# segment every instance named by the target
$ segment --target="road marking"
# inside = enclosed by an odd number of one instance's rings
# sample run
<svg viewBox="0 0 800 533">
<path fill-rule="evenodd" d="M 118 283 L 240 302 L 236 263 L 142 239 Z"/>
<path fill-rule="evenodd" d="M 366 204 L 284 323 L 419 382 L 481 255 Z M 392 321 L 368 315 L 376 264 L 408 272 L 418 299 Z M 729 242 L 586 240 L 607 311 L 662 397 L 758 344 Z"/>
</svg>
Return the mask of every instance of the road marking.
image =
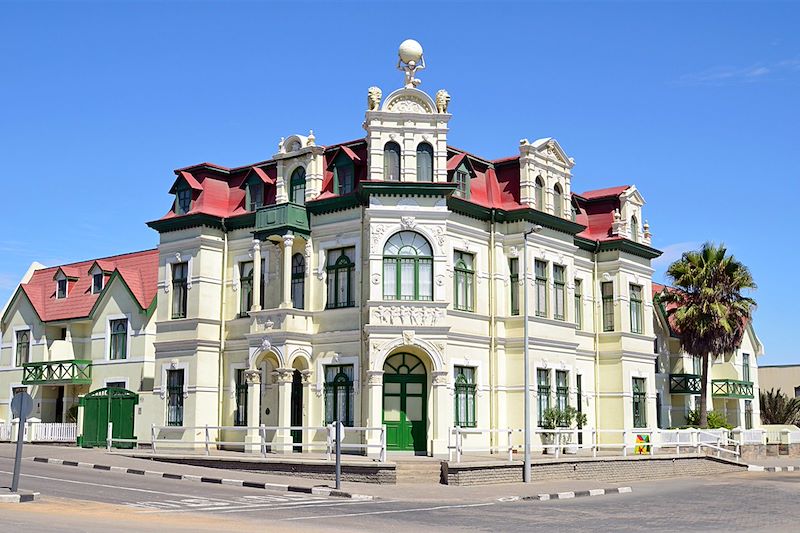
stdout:
<svg viewBox="0 0 800 533">
<path fill-rule="evenodd" d="M 334 515 L 319 515 L 300 517 L 285 518 L 284 521 L 289 521 L 336 518 L 386 514 L 405 513 L 423 511 L 429 511 L 449 509 L 460 508 L 466 508 L 490 506 L 495 505 L 495 502 L 490 502 L 486 503 L 467 504 L 455 505 L 450 505 L 422 508 L 399 509 L 393 510 L 371 511 L 360 513 L 353 513 Z"/>
<path fill-rule="evenodd" d="M 267 509 L 271 511 L 276 510 L 282 510 L 303 508 L 301 509 L 310 508 L 327 507 L 347 505 L 376 504 L 393 503 L 396 501 L 348 501 L 350 502 L 330 503 L 316 503 L 310 502 L 305 505 L 290 507 L 286 506 L 282 507 L 272 506 L 274 507 L 266 506 L 262 506 L 262 508 Z M 244 512 L 243 511 L 236 509 L 221 509 L 212 511 L 220 514 L 223 513 Z"/>
<path fill-rule="evenodd" d="M 180 497 L 193 498 L 197 498 L 197 495 L 174 493 L 153 490 L 128 487 L 116 485 L 110 485 L 88 482 L 58 478 L 22 473 L 21 476 L 54 481 L 107 488 L 112 489 L 125 490 L 129 491 Z M 13 475 L 14 472 L 0 471 L 0 473 L 5 474 Z M 214 498 L 218 501 L 227 501 L 230 503 L 238 503 L 236 502 Z"/>
<path fill-rule="evenodd" d="M 134 507 L 151 507 L 144 511 L 140 514 L 156 514 L 170 512 L 245 512 L 260 509 L 278 510 L 293 509 L 300 507 L 311 507 L 349 505 L 367 503 L 374 503 L 365 501 L 331 503 L 329 498 L 306 498 L 302 500 L 271 502 L 267 501 L 250 503 L 246 502 L 222 503 L 217 504 L 210 502 L 206 504 L 199 503 L 195 505 L 186 501 L 169 500 L 165 502 L 138 502 L 129 506 Z M 171 507 L 166 509 L 158 509 L 159 505 Z M 181 507 L 183 503 L 187 508 L 174 509 L 174 507 Z M 387 501 L 384 503 L 391 503 L 394 501 Z"/>
</svg>

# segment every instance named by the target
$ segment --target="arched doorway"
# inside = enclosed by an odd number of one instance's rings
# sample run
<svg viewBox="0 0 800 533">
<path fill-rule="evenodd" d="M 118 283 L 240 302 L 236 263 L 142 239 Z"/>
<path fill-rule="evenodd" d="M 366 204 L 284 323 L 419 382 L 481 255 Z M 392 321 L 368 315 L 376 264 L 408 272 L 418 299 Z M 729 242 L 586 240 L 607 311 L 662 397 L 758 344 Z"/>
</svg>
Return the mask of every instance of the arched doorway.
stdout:
<svg viewBox="0 0 800 533">
<path fill-rule="evenodd" d="M 383 390 L 383 422 L 386 426 L 387 450 L 425 452 L 427 451 L 427 373 L 422 361 L 414 355 L 407 353 L 398 353 L 388 357 L 384 363 Z"/>
<path fill-rule="evenodd" d="M 298 427 L 303 426 L 303 390 L 302 375 L 299 369 L 294 369 L 291 390 L 291 406 L 290 423 L 292 427 Z M 291 430 L 292 439 L 293 443 L 298 444 L 302 443 L 303 437 L 302 430 Z M 302 446 L 294 446 L 292 451 L 299 452 L 303 452 Z"/>
</svg>

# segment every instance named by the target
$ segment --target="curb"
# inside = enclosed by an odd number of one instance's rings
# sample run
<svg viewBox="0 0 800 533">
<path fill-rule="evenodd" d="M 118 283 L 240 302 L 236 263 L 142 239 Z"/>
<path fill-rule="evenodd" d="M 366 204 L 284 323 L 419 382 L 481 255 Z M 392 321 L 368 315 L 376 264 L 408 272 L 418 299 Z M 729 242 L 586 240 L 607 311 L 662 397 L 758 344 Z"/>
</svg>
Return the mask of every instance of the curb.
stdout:
<svg viewBox="0 0 800 533">
<path fill-rule="evenodd" d="M 584 497 L 590 497 L 617 494 L 632 493 L 631 487 L 617 487 L 619 488 L 599 489 L 594 489 L 578 491 L 571 491 L 547 494 L 546 493 L 529 496 L 516 496 L 500 498 L 497 501 L 503 502 L 526 501 L 539 501 L 562 500 Z"/>
<path fill-rule="evenodd" d="M 235 486 L 250 488 L 288 492 L 295 492 L 365 501 L 374 500 L 372 496 L 359 494 L 355 494 L 327 487 L 319 486 L 311 487 L 259 482 L 184 474 L 178 474 L 89 463 L 42 457 L 32 457 L 33 462 L 85 468 L 89 469 L 168 479 Z"/>
<path fill-rule="evenodd" d="M 40 493 L 38 492 L 25 492 L 21 493 L 0 494 L 0 503 L 21 503 L 30 502 L 35 500 L 39 497 Z"/>
<path fill-rule="evenodd" d="M 779 466 L 767 467 L 756 465 L 748 465 L 748 471 L 765 472 L 791 472 L 800 471 L 800 466 Z"/>
</svg>

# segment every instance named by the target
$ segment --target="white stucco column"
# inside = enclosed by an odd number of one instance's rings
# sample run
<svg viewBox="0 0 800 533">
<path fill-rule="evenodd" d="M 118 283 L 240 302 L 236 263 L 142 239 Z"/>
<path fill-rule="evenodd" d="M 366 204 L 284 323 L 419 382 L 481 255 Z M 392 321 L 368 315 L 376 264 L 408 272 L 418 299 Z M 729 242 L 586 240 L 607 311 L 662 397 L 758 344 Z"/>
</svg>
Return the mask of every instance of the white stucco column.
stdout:
<svg viewBox="0 0 800 533">
<path fill-rule="evenodd" d="M 453 413 L 452 400 L 449 396 L 447 387 L 448 381 L 448 371 L 432 371 L 432 390 L 433 408 L 428 410 L 432 419 L 431 429 L 432 455 L 437 456 L 447 456 L 449 452 L 447 439 L 450 420 L 448 413 Z"/>
<path fill-rule="evenodd" d="M 259 433 L 261 402 L 261 372 L 257 369 L 250 369 L 245 371 L 245 377 L 247 385 L 247 424 L 248 428 L 245 439 L 245 453 L 261 453 L 261 437 Z"/>
<path fill-rule="evenodd" d="M 261 291 L 260 293 L 262 271 L 261 273 L 261 241 L 255 238 L 252 242 L 253 272 L 252 303 L 250 311 L 257 311 L 261 310 Z"/>
<path fill-rule="evenodd" d="M 280 305 L 281 308 L 292 308 L 291 291 L 291 278 L 292 256 L 292 250 L 294 239 L 294 235 L 287 235 L 283 237 L 283 246 L 284 244 L 282 259 L 282 301 Z"/>
<path fill-rule="evenodd" d="M 294 370 L 291 368 L 278 368 L 272 373 L 275 377 L 275 385 L 278 389 L 278 407 L 277 426 L 283 428 L 287 428 L 291 426 L 291 391 L 293 374 Z M 292 453 L 292 448 L 290 445 L 292 441 L 291 431 L 287 430 L 279 430 L 275 432 L 274 442 L 278 445 L 273 449 L 278 453 Z"/>
<path fill-rule="evenodd" d="M 382 418 L 383 388 L 383 370 L 367 370 L 366 389 L 367 404 L 362 411 L 365 413 L 364 425 L 368 427 L 381 427 L 383 424 Z M 369 432 L 367 440 L 367 444 L 376 445 L 380 444 L 380 432 Z M 380 448 L 368 448 L 368 456 L 373 457 L 378 457 L 380 453 Z"/>
</svg>

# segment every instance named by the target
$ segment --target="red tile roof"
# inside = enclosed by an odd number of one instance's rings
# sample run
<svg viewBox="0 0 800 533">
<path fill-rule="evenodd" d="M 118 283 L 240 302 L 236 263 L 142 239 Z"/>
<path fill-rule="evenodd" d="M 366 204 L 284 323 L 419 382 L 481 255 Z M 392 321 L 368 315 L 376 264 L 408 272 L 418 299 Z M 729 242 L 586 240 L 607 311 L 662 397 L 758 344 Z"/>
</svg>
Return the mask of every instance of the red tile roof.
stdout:
<svg viewBox="0 0 800 533">
<path fill-rule="evenodd" d="M 201 213 L 225 218 L 247 213 L 243 183 L 247 176 L 254 171 L 265 184 L 265 205 L 274 204 L 276 194 L 276 167 L 274 161 L 268 160 L 249 166 L 231 168 L 205 163 L 176 170 L 179 179 L 184 178 L 194 190 L 194 182 L 200 189 L 194 191 L 192 205 L 188 214 Z M 447 171 L 451 174 L 463 162 L 467 163 L 473 173 L 470 183 L 470 196 L 466 201 L 488 208 L 514 210 L 528 208 L 520 202 L 519 155 L 493 160 L 484 159 L 464 150 L 448 147 Z M 620 239 L 611 235 L 614 210 L 620 207 L 620 195 L 631 186 L 623 185 L 572 195 L 580 208 L 575 221 L 587 228 L 578 235 L 588 239 L 602 241 Z M 317 200 L 337 196 L 334 192 L 332 162 L 342 151 L 354 162 L 356 183 L 368 179 L 366 138 L 325 147 L 323 181 L 321 190 Z M 161 220 L 185 215 L 176 215 L 171 209 Z"/>
<path fill-rule="evenodd" d="M 88 316 L 100 295 L 92 293 L 92 277 L 89 273 L 90 268 L 97 262 L 105 270 L 114 271 L 128 287 L 140 307 L 146 310 L 152 303 L 157 291 L 158 269 L 158 249 L 154 249 L 108 257 L 96 260 L 89 260 L 62 266 L 36 270 L 27 284 L 22 284 L 20 288 L 28 298 L 42 321 L 54 321 L 81 318 Z M 57 299 L 55 295 L 56 286 L 52 278 L 59 268 L 77 273 L 78 280 L 70 285 L 67 298 Z M 113 273 L 105 282 L 113 278 Z"/>
</svg>

